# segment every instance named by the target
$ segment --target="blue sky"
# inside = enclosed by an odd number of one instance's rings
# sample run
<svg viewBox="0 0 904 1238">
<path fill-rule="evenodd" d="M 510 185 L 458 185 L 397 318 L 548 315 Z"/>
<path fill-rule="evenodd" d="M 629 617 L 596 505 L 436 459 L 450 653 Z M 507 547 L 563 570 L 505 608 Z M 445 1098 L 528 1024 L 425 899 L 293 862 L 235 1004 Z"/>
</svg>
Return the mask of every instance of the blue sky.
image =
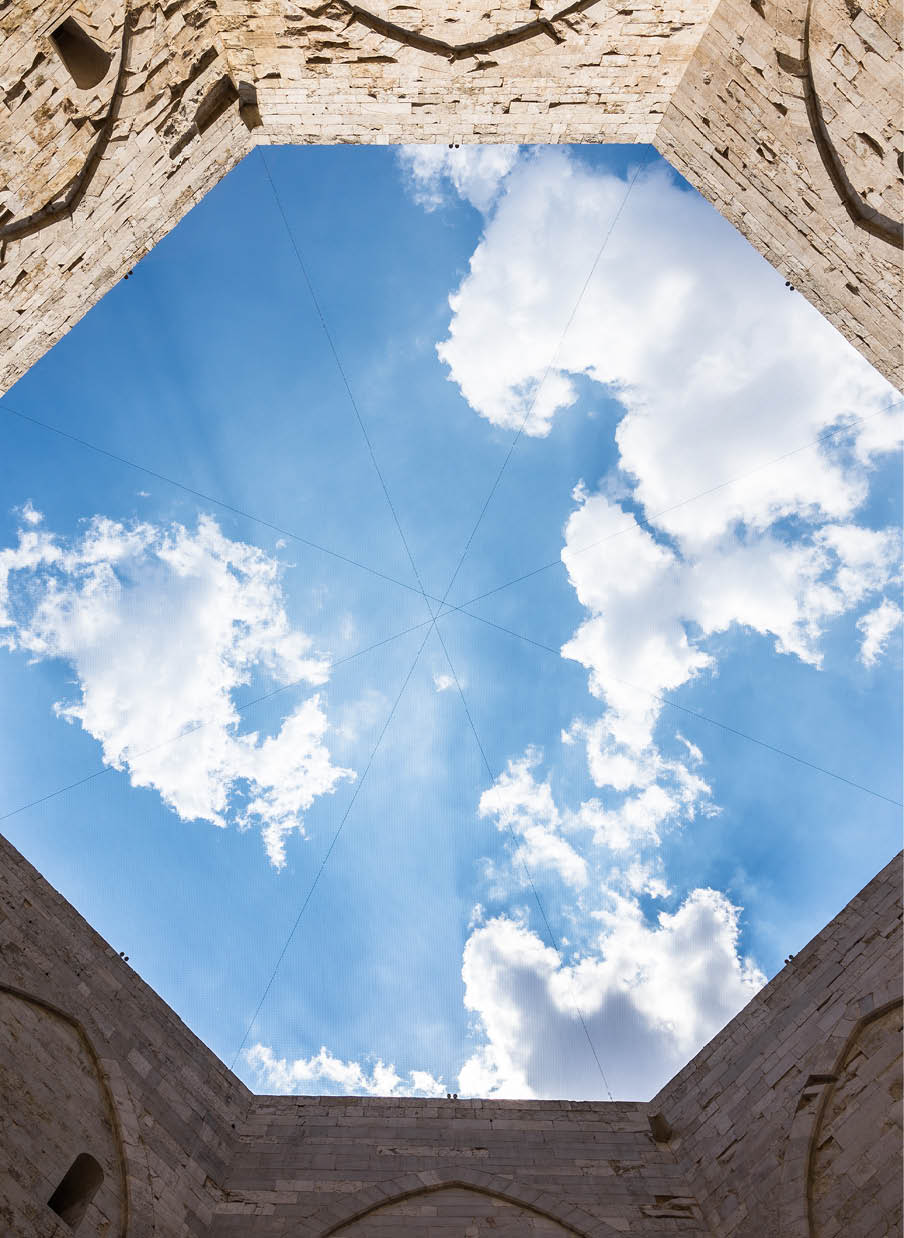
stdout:
<svg viewBox="0 0 904 1238">
<path fill-rule="evenodd" d="M 896 394 L 746 243 L 648 149 L 526 148 L 273 148 L 248 157 L 1 401 L 0 626 L 2 829 L 209 1045 L 257 1090 L 642 1098 L 654 1092 L 890 858 L 900 844 L 900 623 L 901 417 Z M 447 600 L 456 606 L 433 626 L 395 517 L 435 611 L 498 478 Z M 353 407 L 285 225 L 290 225 L 354 400 Z M 257 1018 L 251 1020 L 301 907 L 306 906 Z M 107 456 L 13 414 L 13 410 L 102 448 Z M 738 731 L 850 781 L 792 761 Z"/>
</svg>

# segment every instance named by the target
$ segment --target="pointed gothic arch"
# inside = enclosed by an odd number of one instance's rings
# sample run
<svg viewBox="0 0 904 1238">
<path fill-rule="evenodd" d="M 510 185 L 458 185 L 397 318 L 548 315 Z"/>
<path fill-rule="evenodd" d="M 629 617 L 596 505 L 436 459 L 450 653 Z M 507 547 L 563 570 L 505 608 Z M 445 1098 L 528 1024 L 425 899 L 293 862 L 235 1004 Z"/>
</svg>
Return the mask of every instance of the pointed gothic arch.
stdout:
<svg viewBox="0 0 904 1238">
<path fill-rule="evenodd" d="M 138 1122 L 134 1107 L 118 1062 L 114 1059 L 102 1057 L 81 1021 L 45 998 L 0 981 L 0 995 L 15 999 L 66 1025 L 75 1035 L 93 1067 L 110 1125 L 120 1171 L 120 1215 L 116 1238 L 153 1238 L 157 1233 L 154 1204 L 149 1182 L 150 1172 L 145 1150 L 140 1141 L 131 1143 L 125 1131 L 138 1131 Z"/>
<path fill-rule="evenodd" d="M 518 1207 L 561 1226 L 565 1233 L 580 1238 L 617 1238 L 617 1231 L 600 1219 L 563 1199 L 507 1177 L 457 1167 L 453 1172 L 427 1171 L 406 1174 L 365 1188 L 341 1202 L 327 1205 L 309 1218 L 297 1231 L 298 1238 L 340 1238 L 347 1227 L 383 1207 L 420 1196 L 427 1196 L 449 1188 L 465 1189 Z"/>
<path fill-rule="evenodd" d="M 812 1183 L 815 1155 L 823 1122 L 836 1088 L 843 1076 L 844 1067 L 868 1026 L 902 1007 L 904 996 L 899 990 L 892 992 L 886 988 L 863 996 L 855 1005 L 859 1010 L 868 1005 L 869 1009 L 857 1019 L 841 1018 L 835 1031 L 814 1053 L 788 1134 L 782 1173 L 779 1218 L 781 1238 L 815 1238 L 812 1213 Z"/>
</svg>

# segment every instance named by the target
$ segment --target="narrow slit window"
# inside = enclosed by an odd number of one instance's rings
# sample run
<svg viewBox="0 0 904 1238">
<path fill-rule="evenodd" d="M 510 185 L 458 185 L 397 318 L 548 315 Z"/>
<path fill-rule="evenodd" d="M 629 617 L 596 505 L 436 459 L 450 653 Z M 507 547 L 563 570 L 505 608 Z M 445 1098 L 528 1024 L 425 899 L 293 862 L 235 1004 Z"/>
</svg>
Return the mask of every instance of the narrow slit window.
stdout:
<svg viewBox="0 0 904 1238">
<path fill-rule="evenodd" d="M 76 85 L 80 89 L 89 89 L 99 84 L 106 74 L 112 57 L 85 33 L 73 18 L 67 18 L 50 36 L 62 60 Z"/>
<path fill-rule="evenodd" d="M 77 1157 L 59 1184 L 48 1202 L 48 1207 L 73 1229 L 81 1222 L 91 1202 L 102 1183 L 104 1176 L 101 1166 L 94 1157 L 86 1153 L 81 1153 Z"/>
</svg>

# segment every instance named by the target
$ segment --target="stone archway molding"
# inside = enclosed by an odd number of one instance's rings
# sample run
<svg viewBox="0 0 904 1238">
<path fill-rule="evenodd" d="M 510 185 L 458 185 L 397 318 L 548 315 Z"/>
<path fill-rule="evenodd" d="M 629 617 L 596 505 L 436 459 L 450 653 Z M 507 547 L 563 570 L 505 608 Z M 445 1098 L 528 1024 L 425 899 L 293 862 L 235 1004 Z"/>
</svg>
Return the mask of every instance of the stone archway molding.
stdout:
<svg viewBox="0 0 904 1238">
<path fill-rule="evenodd" d="M 802 92 L 811 134 L 824 169 L 839 199 L 852 222 L 872 235 L 898 249 L 904 249 L 904 223 L 888 217 L 865 202 L 849 179 L 841 157 L 830 135 L 813 72 L 810 39 L 814 0 L 807 0 L 800 45 L 800 56 L 796 57 L 777 49 L 777 60 L 781 69 L 793 77 L 802 78 Z"/>
<path fill-rule="evenodd" d="M 0 227 L 0 245 L 21 238 L 52 224 L 72 216 L 85 194 L 102 160 L 111 138 L 120 111 L 129 63 L 129 52 L 134 16 L 130 0 L 125 0 L 121 30 L 121 36 L 117 67 L 114 77 L 109 105 L 84 163 L 64 194 L 55 196 L 41 208 L 29 215 Z"/>
<path fill-rule="evenodd" d="M 782 1171 L 779 1217 L 779 1238 L 813 1238 L 810 1210 L 810 1182 L 813 1154 L 825 1112 L 849 1052 L 868 1024 L 904 1004 L 904 994 L 899 992 L 892 996 L 886 991 L 867 995 L 860 1000 L 859 1009 L 869 1006 L 865 1013 L 853 1021 L 850 1017 L 841 1021 L 835 1033 L 820 1047 L 798 1101 L 788 1137 Z"/>
<path fill-rule="evenodd" d="M 476 58 L 520 43 L 540 35 L 549 38 L 555 45 L 565 42 L 567 32 L 560 32 L 558 25 L 598 4 L 602 0 L 576 0 L 546 17 L 542 17 L 476 41 L 454 44 L 409 30 L 347 0 L 330 0 L 331 4 L 347 14 L 351 23 L 356 22 L 403 45 L 442 57 L 451 63 L 472 57 Z M 487 67 L 478 63 L 477 68 Z"/>
<path fill-rule="evenodd" d="M 285 1232 L 293 1238 L 328 1238 L 339 1235 L 344 1227 L 389 1204 L 448 1188 L 465 1188 L 502 1200 L 562 1225 L 568 1232 L 582 1238 L 618 1238 L 617 1231 L 600 1219 L 546 1191 L 520 1183 L 508 1177 L 466 1169 L 455 1169 L 452 1173 L 430 1170 L 411 1173 L 363 1188 L 345 1201 L 327 1205 L 301 1223 L 293 1223 Z"/>
<path fill-rule="evenodd" d="M 149 1165 L 139 1130 L 137 1115 L 118 1061 L 100 1056 L 82 1023 L 69 1013 L 43 998 L 12 985 L 0 982 L 0 991 L 40 1009 L 71 1027 L 79 1038 L 95 1069 L 112 1128 L 114 1141 L 119 1152 L 121 1199 L 119 1238 L 154 1238 L 157 1232 Z"/>
</svg>

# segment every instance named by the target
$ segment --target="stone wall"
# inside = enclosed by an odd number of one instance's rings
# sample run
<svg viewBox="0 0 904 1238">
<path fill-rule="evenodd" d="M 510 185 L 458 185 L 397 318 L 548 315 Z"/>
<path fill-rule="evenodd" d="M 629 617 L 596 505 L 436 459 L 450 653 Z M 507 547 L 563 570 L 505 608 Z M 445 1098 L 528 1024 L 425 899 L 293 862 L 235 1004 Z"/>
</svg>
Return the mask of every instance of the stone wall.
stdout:
<svg viewBox="0 0 904 1238">
<path fill-rule="evenodd" d="M 667 1217 L 669 1234 L 704 1234 L 701 1212 L 690 1195 L 683 1171 L 667 1146 L 652 1139 L 647 1104 L 602 1102 L 258 1097 L 252 1101 L 215 1231 L 223 1237 L 248 1233 L 247 1214 L 258 1209 L 254 1235 L 321 1235 L 365 1212 L 369 1219 L 348 1233 L 424 1235 L 417 1218 L 429 1220 L 431 1238 L 461 1238 L 464 1216 L 476 1224 L 481 1215 L 537 1208 L 537 1234 L 561 1232 L 548 1227 L 550 1221 L 567 1222 L 583 1233 L 661 1235 Z"/>
<path fill-rule="evenodd" d="M 650 1103 L 253 1096 L 11 846 L 0 841 L 0 1231 L 22 1238 L 61 1238 L 73 1230 L 47 1205 L 57 1185 L 80 1152 L 95 1158 L 104 1178 L 78 1227 L 79 1238 L 248 1238 L 409 1235 L 413 1238 L 496 1238 L 519 1235 L 690 1235 L 720 1238 L 888 1238 L 900 1232 L 901 1010 L 900 857 L 883 871 Z"/>
<path fill-rule="evenodd" d="M 721 0 L 695 56 L 657 131 L 656 147 L 719 211 L 882 372 L 900 387 L 904 381 L 901 334 L 902 277 L 901 221 L 904 216 L 904 172 L 902 19 L 900 6 L 890 0 L 812 0 Z"/>
<path fill-rule="evenodd" d="M 814 1232 L 827 1238 L 848 1233 L 853 1225 L 869 1226 L 877 1238 L 892 1238 L 902 1232 L 902 1211 L 899 1185 L 895 1179 L 900 1164 L 902 1143 L 901 1114 L 901 1047 L 904 1024 L 900 1002 L 861 1019 L 843 1058 L 814 1127 L 808 1178 L 810 1213 Z M 881 1118 L 877 1112 L 879 1102 L 887 1106 L 887 1114 Z"/>
<path fill-rule="evenodd" d="M 122 1224 L 125 1195 L 114 1123 L 116 1113 L 89 1043 L 77 1025 L 48 1006 L 8 991 L 0 991 L 0 1067 L 4 1105 L 4 1145 L 15 1152 L 9 1163 L 6 1197 L 0 1204 L 0 1218 L 5 1224 L 4 1232 L 26 1238 L 47 1233 L 47 1204 L 80 1153 L 89 1152 L 101 1166 L 104 1181 L 88 1202 L 83 1219 L 86 1231 L 102 1231 L 105 1223 L 114 1230 Z"/>
<path fill-rule="evenodd" d="M 27 0 L 0 8 L 0 390 L 4 390 L 46 351 L 251 149 L 247 128 L 237 108 L 225 58 L 210 19 L 210 4 L 193 0 L 139 4 L 118 0 L 73 5 Z M 111 57 L 106 77 L 91 89 L 78 88 L 50 36 L 68 13 Z"/>
<path fill-rule="evenodd" d="M 164 1003 L 6 841 L 0 842 L 0 1232 L 22 1238 L 60 1238 L 72 1232 L 47 1206 L 55 1187 L 80 1152 L 93 1156 L 104 1170 L 104 1183 L 77 1231 L 80 1238 L 170 1238 L 207 1234 L 217 1203 L 205 1182 L 223 1180 L 235 1154 L 235 1129 L 246 1113 L 252 1096 Z"/>
<path fill-rule="evenodd" d="M 775 0 L 669 0 L 669 4 L 608 6 L 601 0 L 507 0 L 487 6 L 467 0 L 356 4 L 349 0 L 36 0 L 0 4 L 0 391 L 7 389 L 256 143 L 521 142 L 655 142 L 660 151 L 893 381 L 903 383 L 897 311 L 902 296 L 901 15 L 888 0 Z M 73 21 L 107 66 L 102 78 L 86 85 L 61 49 L 59 31 Z"/>
<path fill-rule="evenodd" d="M 676 1134 L 670 1144 L 688 1176 L 713 1233 L 729 1238 L 824 1238 L 841 1231 L 853 1238 L 872 1238 L 899 1233 L 901 1154 L 901 1042 L 899 1033 L 902 989 L 901 860 L 899 856 L 774 978 L 653 1100 L 652 1106 L 663 1111 Z M 823 1224 L 829 1196 L 832 1209 L 849 1213 L 849 1227 L 839 1231 Z M 819 1185 L 813 1202 L 813 1184 L 827 1177 L 830 1186 Z"/>
<path fill-rule="evenodd" d="M 344 0 L 302 6 L 289 0 L 219 0 L 217 24 L 235 78 L 257 83 L 267 139 L 274 142 L 631 142 L 652 140 L 663 111 L 677 88 L 714 6 L 713 0 L 669 0 L 668 4 L 610 6 L 599 0 L 505 0 L 478 4 L 471 0 L 453 0 L 452 4 L 374 2 L 362 7 Z"/>
</svg>

